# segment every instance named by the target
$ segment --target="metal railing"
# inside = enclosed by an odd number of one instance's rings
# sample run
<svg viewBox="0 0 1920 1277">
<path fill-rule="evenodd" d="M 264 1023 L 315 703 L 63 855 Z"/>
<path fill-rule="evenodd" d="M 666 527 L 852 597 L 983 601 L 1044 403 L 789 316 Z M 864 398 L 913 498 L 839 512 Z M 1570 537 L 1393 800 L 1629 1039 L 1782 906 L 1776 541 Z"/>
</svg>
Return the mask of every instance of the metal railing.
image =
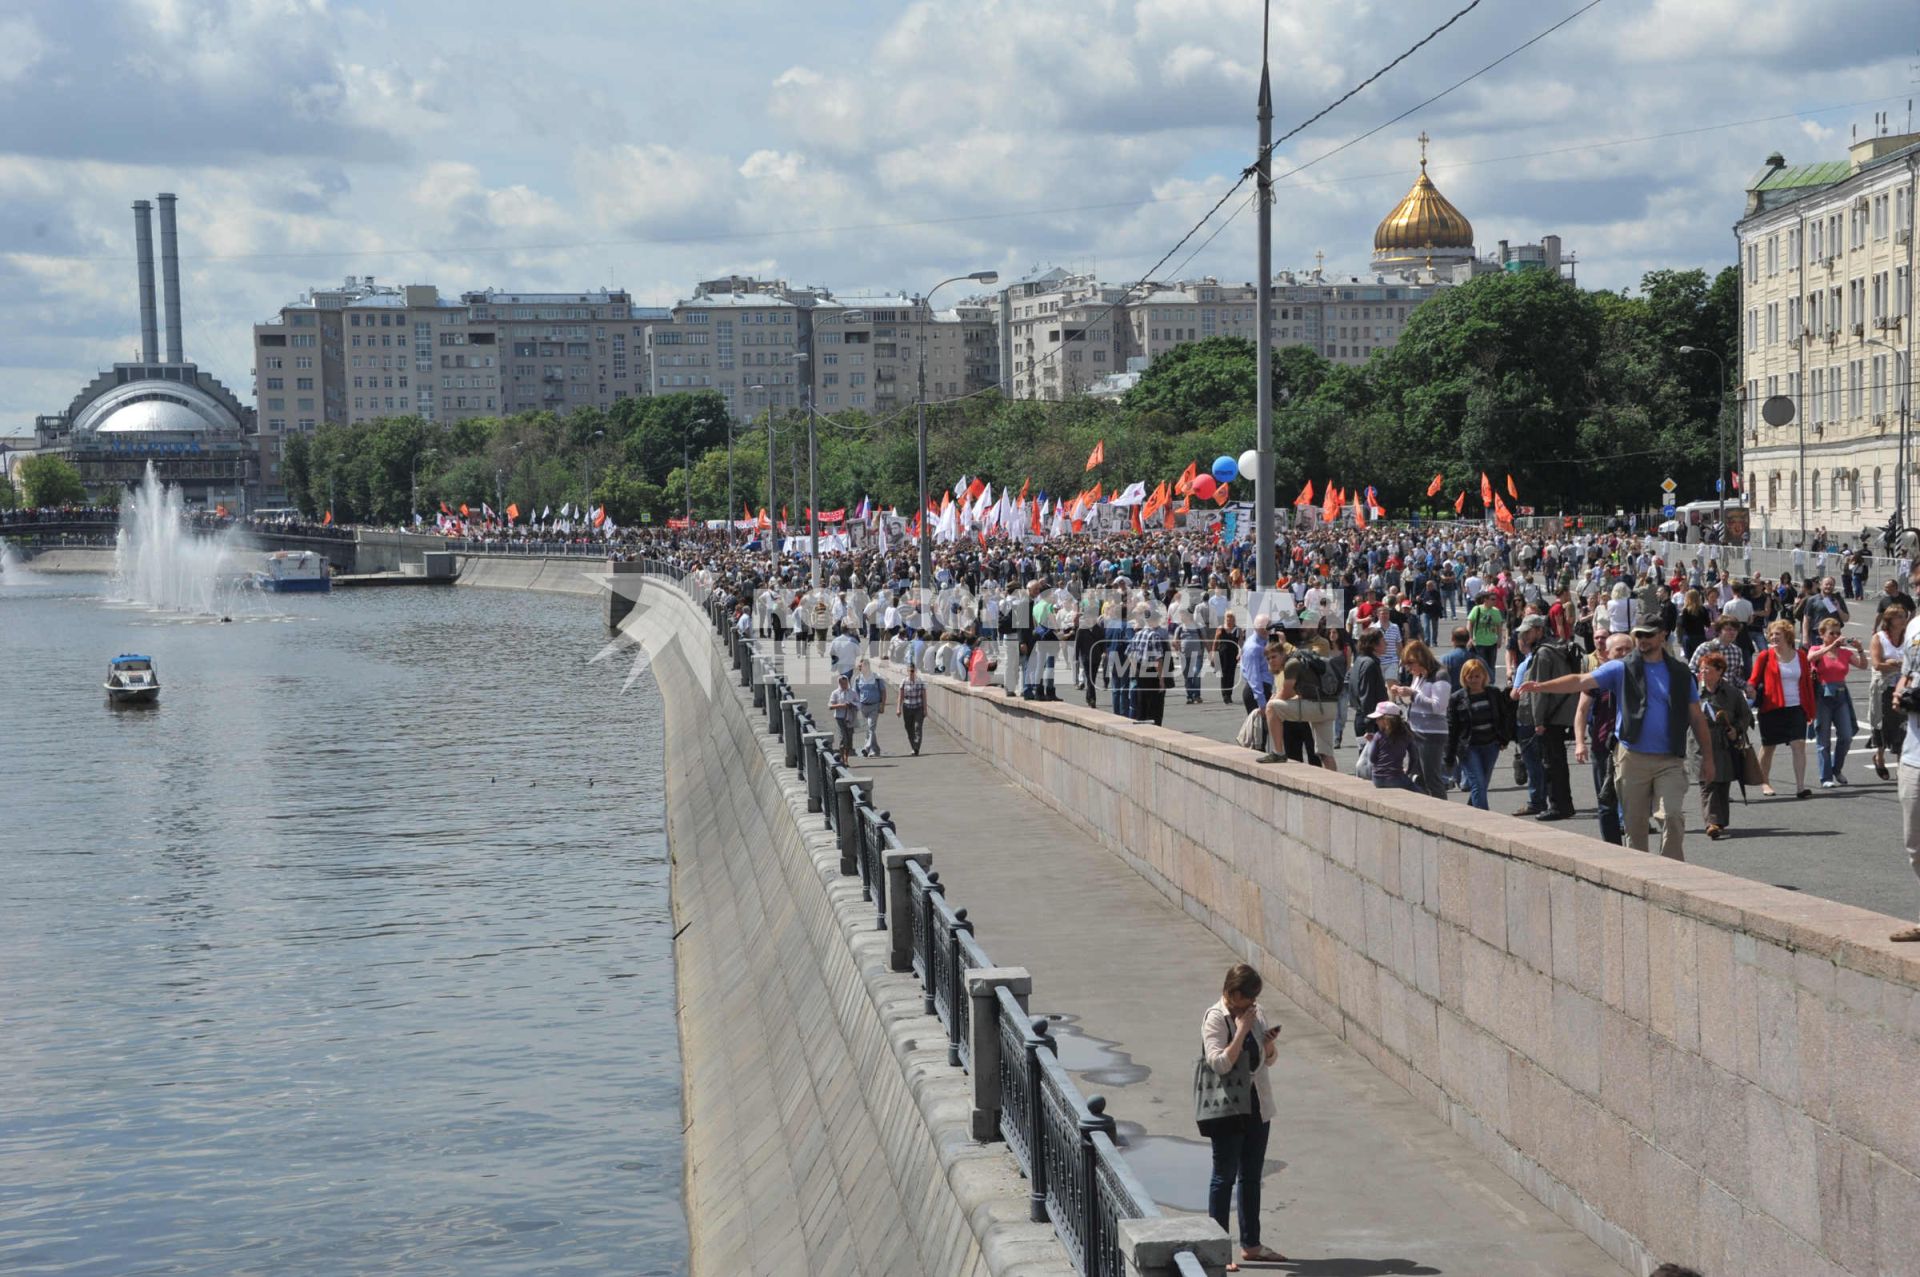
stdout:
<svg viewBox="0 0 1920 1277">
<path fill-rule="evenodd" d="M 1029 1016 L 1021 998 L 1002 982 L 987 995 L 968 987 L 968 974 L 997 967 L 976 938 L 966 909 L 953 907 L 939 875 L 903 846 L 890 813 L 875 808 L 873 780 L 855 775 L 837 749 L 838 733 L 818 729 L 805 699 L 796 696 L 776 657 L 732 629 L 730 600 L 710 598 L 704 604 L 724 651 L 768 723 L 768 735 L 781 738 L 782 760 L 804 783 L 807 810 L 837 837 L 843 874 L 860 879 L 863 900 L 874 902 L 877 928 L 896 932 L 907 942 L 908 968 L 920 985 L 923 1009 L 945 1029 L 948 1065 L 974 1073 L 975 1013 L 992 1017 L 977 1027 L 996 1048 L 990 1087 L 977 1077 L 975 1093 L 995 1095 L 994 1125 L 1028 1184 L 1030 1219 L 1050 1223 L 1078 1271 L 1088 1277 L 1122 1277 L 1125 1270 L 1118 1232 L 1121 1220 L 1160 1217 L 1160 1209 L 1126 1165 L 1103 1096 L 1084 1097 L 1060 1062 L 1047 1018 Z M 684 576 L 671 564 L 644 558 L 641 572 L 684 583 Z M 1175 1256 L 1175 1271 L 1184 1277 L 1205 1271 L 1191 1250 Z M 888 853 L 904 853 L 904 873 L 891 863 Z"/>
</svg>

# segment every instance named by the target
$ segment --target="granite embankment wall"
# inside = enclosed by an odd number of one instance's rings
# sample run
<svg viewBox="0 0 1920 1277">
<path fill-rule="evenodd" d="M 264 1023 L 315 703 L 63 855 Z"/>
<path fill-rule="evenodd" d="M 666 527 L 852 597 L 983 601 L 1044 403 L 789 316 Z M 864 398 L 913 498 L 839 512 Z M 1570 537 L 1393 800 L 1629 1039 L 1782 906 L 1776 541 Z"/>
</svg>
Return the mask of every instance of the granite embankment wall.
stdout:
<svg viewBox="0 0 1920 1277">
<path fill-rule="evenodd" d="M 36 573 L 49 574 L 112 574 L 115 562 L 115 551 L 108 547 L 65 547 L 38 551 L 24 563 L 27 568 Z"/>
<path fill-rule="evenodd" d="M 1895 920 L 1503 816 L 1379 790 L 1354 779 L 1297 766 L 1259 767 L 1250 751 L 1068 705 L 1028 703 L 935 679 L 929 707 L 966 745 L 1047 804 L 1096 831 L 1118 855 L 1267 974 L 1273 983 L 1634 1272 L 1678 1260 L 1714 1277 L 1912 1274 L 1920 1247 L 1920 959 L 1885 942 Z M 1898 854 L 1891 826 L 1886 844 L 1849 854 Z"/>
<path fill-rule="evenodd" d="M 514 589 L 597 596 L 605 592 L 596 578 L 607 571 L 606 560 L 594 558 L 543 558 L 472 555 L 461 555 L 459 559 L 458 585 L 485 588 Z"/>
<path fill-rule="evenodd" d="M 804 828 L 805 787 L 774 759 L 779 746 L 750 711 L 704 613 L 676 589 L 648 580 L 648 632 L 673 634 L 653 663 L 666 706 L 669 822 L 686 1116 L 687 1203 L 695 1274 L 1069 1274 L 1072 1270 L 1049 1225 L 1028 1222 L 1026 1188 L 1003 1146 L 976 1144 L 969 1135 L 973 1100 L 966 1076 L 947 1066 L 944 1031 L 923 1009 L 915 977 L 888 971 L 888 933 L 874 930 L 872 906 L 861 900 L 858 879 L 840 874 L 838 844 L 811 819 Z"/>
</svg>

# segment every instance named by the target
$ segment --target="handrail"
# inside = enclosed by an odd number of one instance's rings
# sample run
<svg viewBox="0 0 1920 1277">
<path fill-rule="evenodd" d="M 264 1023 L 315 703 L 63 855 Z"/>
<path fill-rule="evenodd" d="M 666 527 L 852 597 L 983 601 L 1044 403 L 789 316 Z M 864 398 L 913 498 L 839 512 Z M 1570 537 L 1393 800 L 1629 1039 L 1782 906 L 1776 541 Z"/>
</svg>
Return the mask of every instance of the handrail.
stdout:
<svg viewBox="0 0 1920 1277">
<path fill-rule="evenodd" d="M 757 640 L 736 638 L 726 602 L 715 598 L 706 606 L 720 645 L 743 675 L 739 692 L 752 691 L 754 709 L 766 713 L 769 735 L 782 736 L 781 755 L 804 781 L 808 806 L 840 840 L 842 872 L 859 879 L 863 898 L 875 903 L 877 927 L 903 926 L 910 937 L 908 967 L 921 986 L 923 1010 L 945 1028 L 949 1066 L 974 1070 L 974 1012 L 990 1011 L 993 1023 L 981 1026 L 998 1045 L 994 1074 L 998 1131 L 1028 1184 L 1030 1215 L 1035 1222 L 1050 1221 L 1078 1271 L 1088 1277 L 1122 1277 L 1118 1221 L 1161 1216 L 1160 1210 L 1124 1160 L 1103 1097 L 1084 1098 L 1059 1060 L 1048 1020 L 1029 1016 L 1021 1000 L 1004 984 L 994 983 L 990 997 L 969 991 L 967 973 L 997 967 L 975 936 L 968 911 L 951 903 L 939 874 L 916 857 L 904 861 L 905 898 L 892 903 L 909 917 L 888 919 L 888 853 L 906 851 L 890 812 L 876 808 L 871 781 L 857 776 L 837 752 L 835 734 L 818 730 L 809 706 L 798 703 L 788 679 Z M 649 558 L 640 561 L 642 573 L 663 576 L 700 594 L 671 563 Z M 1174 1263 L 1181 1277 L 1205 1272 L 1191 1252 L 1180 1252 Z"/>
</svg>

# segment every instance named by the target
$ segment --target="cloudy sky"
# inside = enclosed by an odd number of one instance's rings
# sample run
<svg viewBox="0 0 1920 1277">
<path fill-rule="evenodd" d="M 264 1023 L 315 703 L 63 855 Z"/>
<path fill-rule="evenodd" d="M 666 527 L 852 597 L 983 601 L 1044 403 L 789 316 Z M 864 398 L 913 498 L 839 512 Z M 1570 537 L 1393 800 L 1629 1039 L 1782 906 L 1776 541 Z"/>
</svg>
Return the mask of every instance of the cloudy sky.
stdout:
<svg viewBox="0 0 1920 1277">
<path fill-rule="evenodd" d="M 9 0 L 0 17 L 0 435 L 30 431 L 32 416 L 61 407 L 98 369 L 138 352 L 130 201 L 167 189 L 179 193 L 187 353 L 250 399 L 250 325 L 309 288 L 353 274 L 460 289 L 627 287 L 641 303 L 669 304 L 699 278 L 739 271 L 857 290 L 917 291 L 950 274 L 1064 264 L 1127 283 L 1153 267 L 1252 158 L 1260 0 L 713 0 L 699 5 L 648 0 Z M 1905 132 L 1920 58 L 1920 15 L 1909 0 L 1606 0 L 1557 32 L 1378 135 L 1329 155 L 1582 7 L 1586 0 L 1484 0 L 1449 31 L 1277 152 L 1276 173 L 1321 160 L 1278 187 L 1275 265 L 1362 270 L 1374 225 L 1412 181 L 1422 128 L 1433 136 L 1431 175 L 1473 221 L 1480 246 L 1561 234 L 1589 287 L 1631 288 L 1647 269 L 1727 264 L 1745 182 L 1774 148 L 1795 162 L 1838 157 L 1881 109 Z M 1468 0 L 1272 0 L 1276 133 L 1308 119 Z M 1252 279 L 1254 219 L 1238 197 L 1160 272 Z"/>
</svg>

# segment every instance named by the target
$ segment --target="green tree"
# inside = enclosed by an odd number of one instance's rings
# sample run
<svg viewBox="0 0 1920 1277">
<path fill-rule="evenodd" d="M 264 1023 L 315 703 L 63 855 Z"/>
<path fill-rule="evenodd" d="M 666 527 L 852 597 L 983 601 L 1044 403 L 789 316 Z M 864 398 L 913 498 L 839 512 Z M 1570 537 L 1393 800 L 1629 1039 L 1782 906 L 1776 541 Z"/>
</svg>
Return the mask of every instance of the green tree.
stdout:
<svg viewBox="0 0 1920 1277">
<path fill-rule="evenodd" d="M 50 455 L 30 457 L 17 468 L 24 492 L 24 504 L 29 507 L 45 507 L 80 504 L 86 500 L 86 492 L 78 470 L 65 459 Z"/>
<path fill-rule="evenodd" d="M 19 503 L 19 495 L 15 485 L 10 475 L 0 470 L 0 509 L 12 509 L 17 507 Z"/>
</svg>

